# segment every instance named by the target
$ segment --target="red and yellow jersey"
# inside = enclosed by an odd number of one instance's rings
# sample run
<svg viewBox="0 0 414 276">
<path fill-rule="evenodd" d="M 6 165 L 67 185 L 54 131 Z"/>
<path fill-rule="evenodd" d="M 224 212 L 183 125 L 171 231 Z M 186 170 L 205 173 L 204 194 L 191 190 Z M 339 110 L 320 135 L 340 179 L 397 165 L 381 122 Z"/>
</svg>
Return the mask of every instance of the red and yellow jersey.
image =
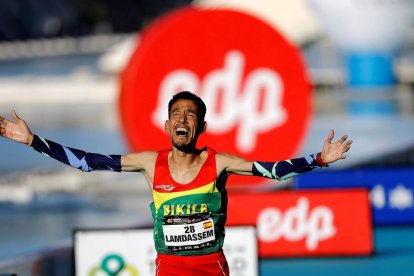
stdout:
<svg viewBox="0 0 414 276">
<path fill-rule="evenodd" d="M 154 241 L 157 252 L 164 254 L 185 255 L 201 255 L 216 252 L 222 249 L 224 238 L 224 227 L 226 219 L 227 201 L 227 194 L 225 188 L 225 183 L 228 175 L 224 173 L 217 178 L 215 154 L 215 150 L 208 148 L 204 148 L 208 151 L 208 156 L 196 177 L 189 184 L 181 184 L 176 182 L 171 176 L 168 165 L 168 155 L 171 150 L 160 151 L 157 158 L 153 186 L 153 203 L 151 203 L 151 209 L 154 222 Z"/>
</svg>

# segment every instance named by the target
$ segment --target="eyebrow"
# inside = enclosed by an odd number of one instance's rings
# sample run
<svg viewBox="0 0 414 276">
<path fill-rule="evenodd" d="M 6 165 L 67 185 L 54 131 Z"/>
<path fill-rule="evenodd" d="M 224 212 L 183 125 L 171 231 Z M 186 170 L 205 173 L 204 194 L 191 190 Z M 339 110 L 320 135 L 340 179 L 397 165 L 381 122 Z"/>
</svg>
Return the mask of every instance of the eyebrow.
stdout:
<svg viewBox="0 0 414 276">
<path fill-rule="evenodd" d="M 192 113 L 197 114 L 197 113 L 194 109 L 190 108 L 186 109 L 187 112 L 191 112 Z M 170 113 L 174 113 L 174 112 L 179 110 L 183 108 L 177 107 L 176 107 L 170 111 L 172 112 Z"/>
</svg>

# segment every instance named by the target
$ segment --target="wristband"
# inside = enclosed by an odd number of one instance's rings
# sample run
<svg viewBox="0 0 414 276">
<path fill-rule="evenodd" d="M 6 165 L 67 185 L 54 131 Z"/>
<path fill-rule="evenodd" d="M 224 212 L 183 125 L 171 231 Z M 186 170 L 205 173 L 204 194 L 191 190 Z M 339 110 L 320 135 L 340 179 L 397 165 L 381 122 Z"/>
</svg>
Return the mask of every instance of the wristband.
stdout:
<svg viewBox="0 0 414 276">
<path fill-rule="evenodd" d="M 328 167 L 329 165 L 323 161 L 321 156 L 321 152 L 319 152 L 316 156 L 316 160 L 315 160 L 318 166 L 323 167 Z"/>
</svg>

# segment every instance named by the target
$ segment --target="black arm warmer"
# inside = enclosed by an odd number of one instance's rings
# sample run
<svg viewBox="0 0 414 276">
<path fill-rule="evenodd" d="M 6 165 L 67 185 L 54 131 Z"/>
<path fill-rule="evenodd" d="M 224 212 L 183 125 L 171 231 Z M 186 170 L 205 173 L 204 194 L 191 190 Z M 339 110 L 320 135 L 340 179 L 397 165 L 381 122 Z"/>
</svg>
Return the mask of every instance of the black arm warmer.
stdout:
<svg viewBox="0 0 414 276">
<path fill-rule="evenodd" d="M 284 180 L 291 177 L 295 176 L 301 173 L 307 172 L 319 167 L 327 166 L 327 164 L 321 162 L 320 153 L 304 157 L 293 159 L 276 162 L 265 162 L 255 161 L 253 162 L 252 171 L 253 175 L 263 177 L 280 180 Z"/>
<path fill-rule="evenodd" d="M 47 156 L 55 159 L 70 166 L 83 171 L 87 172 L 95 170 L 100 170 L 121 172 L 121 155 L 105 155 L 94 153 L 90 153 L 80 150 L 63 146 L 59 144 L 35 135 L 34 136 L 31 146 L 33 149 Z"/>
</svg>

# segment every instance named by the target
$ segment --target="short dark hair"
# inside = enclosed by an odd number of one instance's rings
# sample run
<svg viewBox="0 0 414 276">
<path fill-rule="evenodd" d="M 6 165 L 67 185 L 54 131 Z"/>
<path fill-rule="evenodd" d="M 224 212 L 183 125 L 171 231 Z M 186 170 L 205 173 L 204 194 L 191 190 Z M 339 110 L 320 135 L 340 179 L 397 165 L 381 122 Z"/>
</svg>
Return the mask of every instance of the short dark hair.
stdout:
<svg viewBox="0 0 414 276">
<path fill-rule="evenodd" d="M 169 101 L 168 108 L 168 116 L 170 116 L 171 109 L 174 103 L 181 99 L 186 100 L 190 100 L 194 102 L 196 104 L 197 108 L 198 114 L 197 113 L 198 123 L 201 125 L 204 121 L 206 113 L 206 106 L 204 102 L 201 98 L 189 91 L 181 91 L 173 96 L 173 98 Z"/>
</svg>

